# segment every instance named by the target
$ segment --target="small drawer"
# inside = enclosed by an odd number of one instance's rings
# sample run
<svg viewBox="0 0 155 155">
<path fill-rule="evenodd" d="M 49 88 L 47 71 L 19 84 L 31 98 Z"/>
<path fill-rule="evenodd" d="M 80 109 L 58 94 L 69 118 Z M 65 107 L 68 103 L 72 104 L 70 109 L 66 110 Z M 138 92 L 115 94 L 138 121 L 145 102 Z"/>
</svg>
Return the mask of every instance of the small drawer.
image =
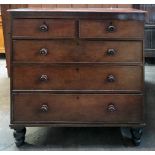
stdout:
<svg viewBox="0 0 155 155">
<path fill-rule="evenodd" d="M 44 90 L 89 90 L 118 91 L 123 91 L 127 90 L 134 91 L 139 91 L 143 90 L 142 83 L 143 83 L 142 74 L 143 76 L 143 71 L 141 66 L 124 66 L 102 65 L 84 64 L 82 65 L 78 64 L 66 65 L 40 64 L 16 64 L 15 66 L 14 64 L 13 75 L 13 89 L 20 90 L 39 90 L 37 89 Z"/>
<path fill-rule="evenodd" d="M 130 21 L 108 20 L 80 20 L 80 26 L 79 24 L 80 30 L 80 35 L 79 33 L 80 38 L 143 38 L 144 34 L 144 23 L 139 21 Z"/>
<path fill-rule="evenodd" d="M 75 36 L 75 21 L 70 19 L 16 19 L 14 20 L 13 21 L 13 37 L 22 37 L 39 38 L 74 38 Z"/>
<path fill-rule="evenodd" d="M 12 122 L 21 122 L 35 123 L 39 122 L 42 123 L 51 122 L 56 123 L 54 122 L 61 123 L 65 122 L 80 123 L 110 123 L 139 123 L 143 121 L 143 109 L 142 111 L 143 103 L 143 95 L 117 94 L 111 94 L 113 95 L 108 94 L 102 95 L 104 94 L 64 94 L 58 95 L 60 94 L 40 93 L 21 93 L 19 94 L 14 94 L 12 99 L 13 103 L 12 102 L 13 108 L 13 115 Z"/>
<path fill-rule="evenodd" d="M 84 41 L 62 40 L 58 40 L 60 41 L 54 40 L 14 40 L 13 43 L 13 57 L 14 61 L 35 62 L 44 62 L 59 63 L 66 62 L 64 63 L 71 62 L 104 62 L 102 63 L 109 62 L 122 62 L 126 63 L 135 62 L 142 62 L 143 45 L 142 41 Z"/>
</svg>

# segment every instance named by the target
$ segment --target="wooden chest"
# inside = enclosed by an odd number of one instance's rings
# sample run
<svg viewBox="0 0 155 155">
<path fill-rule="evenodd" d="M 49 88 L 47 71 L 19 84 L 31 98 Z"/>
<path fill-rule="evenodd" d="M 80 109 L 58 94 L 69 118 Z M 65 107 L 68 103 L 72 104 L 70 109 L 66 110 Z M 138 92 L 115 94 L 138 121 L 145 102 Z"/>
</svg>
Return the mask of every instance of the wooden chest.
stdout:
<svg viewBox="0 0 155 155">
<path fill-rule="evenodd" d="M 35 126 L 90 126 L 102 127 L 111 126 L 130 127 L 133 141 L 137 145 L 139 144 L 142 131 L 140 127 L 144 127 L 144 107 L 143 103 L 144 83 L 144 70 L 143 49 L 144 27 L 144 11 L 129 9 L 39 9 L 15 9 L 10 11 L 11 17 L 11 107 L 11 127 L 15 129 L 14 135 L 17 146 L 21 145 L 24 141 L 26 131 L 24 127 Z"/>
</svg>

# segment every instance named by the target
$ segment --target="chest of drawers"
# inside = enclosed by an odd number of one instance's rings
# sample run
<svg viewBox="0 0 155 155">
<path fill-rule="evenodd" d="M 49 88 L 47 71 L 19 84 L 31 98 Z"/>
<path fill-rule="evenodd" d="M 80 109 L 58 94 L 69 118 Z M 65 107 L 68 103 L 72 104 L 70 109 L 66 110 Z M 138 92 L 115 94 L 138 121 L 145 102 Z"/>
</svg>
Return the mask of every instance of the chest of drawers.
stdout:
<svg viewBox="0 0 155 155">
<path fill-rule="evenodd" d="M 26 130 L 25 127 L 38 126 L 60 126 L 105 127 L 110 126 L 127 127 L 131 128 L 133 142 L 138 146 L 142 132 L 141 127 L 145 126 L 144 117 L 144 107 L 143 103 L 144 83 L 143 36 L 144 38 L 144 11 L 129 9 L 54 9 L 50 10 L 28 9 L 16 9 L 10 10 L 11 20 L 11 75 L 11 128 L 15 129 L 14 136 L 18 147 L 24 142 Z"/>
</svg>

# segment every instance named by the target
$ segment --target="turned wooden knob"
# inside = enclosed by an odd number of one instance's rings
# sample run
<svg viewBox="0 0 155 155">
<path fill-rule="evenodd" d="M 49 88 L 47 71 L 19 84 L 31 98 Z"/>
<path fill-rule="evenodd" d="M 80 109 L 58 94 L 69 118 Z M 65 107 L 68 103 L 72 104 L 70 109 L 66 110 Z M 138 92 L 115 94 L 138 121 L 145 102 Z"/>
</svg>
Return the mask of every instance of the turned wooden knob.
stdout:
<svg viewBox="0 0 155 155">
<path fill-rule="evenodd" d="M 107 81 L 110 82 L 114 82 L 116 80 L 114 76 L 112 75 L 108 75 L 107 77 Z"/>
<path fill-rule="evenodd" d="M 46 48 L 42 48 L 42 50 L 41 48 L 39 52 L 41 56 L 42 54 L 43 56 L 47 55 L 48 51 Z"/>
<path fill-rule="evenodd" d="M 40 80 L 43 81 L 47 81 L 48 80 L 48 76 L 46 75 L 41 75 Z"/>
<path fill-rule="evenodd" d="M 46 105 L 42 105 L 40 109 L 42 112 L 47 112 L 48 110 L 48 106 Z"/>
<path fill-rule="evenodd" d="M 109 104 L 107 108 L 107 111 L 110 112 L 115 112 L 117 110 L 115 105 L 113 104 Z"/>
<path fill-rule="evenodd" d="M 108 32 L 112 32 L 116 31 L 116 27 L 112 25 L 109 25 L 107 29 Z"/>
<path fill-rule="evenodd" d="M 114 49 L 108 49 L 107 51 L 107 55 L 110 56 L 112 56 L 116 54 L 116 50 Z"/>
<path fill-rule="evenodd" d="M 39 27 L 41 32 L 47 32 L 48 30 L 48 26 L 45 24 L 43 24 Z"/>
</svg>

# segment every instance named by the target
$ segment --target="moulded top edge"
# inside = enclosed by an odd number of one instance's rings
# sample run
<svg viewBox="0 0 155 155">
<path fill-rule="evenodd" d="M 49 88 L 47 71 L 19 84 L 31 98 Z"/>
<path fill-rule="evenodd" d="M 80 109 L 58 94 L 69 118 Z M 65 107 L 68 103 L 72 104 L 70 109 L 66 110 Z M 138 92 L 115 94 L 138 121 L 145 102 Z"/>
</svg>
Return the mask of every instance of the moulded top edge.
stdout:
<svg viewBox="0 0 155 155">
<path fill-rule="evenodd" d="M 147 11 L 140 10 L 131 8 L 20 8 L 16 9 L 10 9 L 6 11 L 13 12 L 74 12 L 78 13 L 76 12 L 80 13 L 84 12 L 87 13 L 85 12 L 90 13 L 88 12 L 95 13 L 146 13 Z"/>
</svg>

